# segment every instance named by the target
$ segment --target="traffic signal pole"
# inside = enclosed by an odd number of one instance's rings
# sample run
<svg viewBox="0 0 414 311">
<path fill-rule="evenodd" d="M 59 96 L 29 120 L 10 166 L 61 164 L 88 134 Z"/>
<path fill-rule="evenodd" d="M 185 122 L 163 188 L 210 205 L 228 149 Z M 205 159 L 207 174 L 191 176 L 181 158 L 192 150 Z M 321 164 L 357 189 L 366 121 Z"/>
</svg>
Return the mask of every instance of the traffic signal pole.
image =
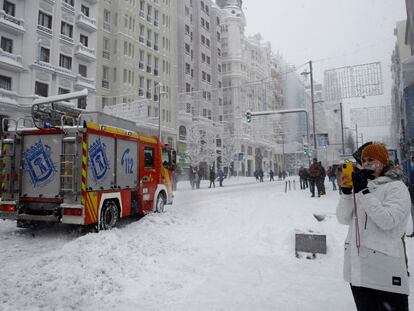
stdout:
<svg viewBox="0 0 414 311">
<path fill-rule="evenodd" d="M 248 111 L 245 113 L 246 121 L 247 123 L 251 123 L 252 119 L 252 117 L 257 116 L 271 115 L 280 114 L 302 113 L 305 113 L 306 119 L 306 126 L 307 140 L 308 146 L 310 142 L 309 125 L 309 120 L 308 111 L 305 109 L 283 109 L 285 110 L 264 111 L 254 112 Z M 310 164 L 310 158 L 308 153 L 308 158 Z M 316 138 L 314 135 L 314 139 L 316 142 Z"/>
</svg>

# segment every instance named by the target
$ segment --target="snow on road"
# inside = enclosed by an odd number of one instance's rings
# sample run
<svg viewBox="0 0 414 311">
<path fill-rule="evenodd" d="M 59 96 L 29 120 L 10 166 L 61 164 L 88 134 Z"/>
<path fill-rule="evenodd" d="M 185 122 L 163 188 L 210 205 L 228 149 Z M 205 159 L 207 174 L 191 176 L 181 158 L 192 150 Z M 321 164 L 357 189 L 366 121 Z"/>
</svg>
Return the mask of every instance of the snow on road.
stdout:
<svg viewBox="0 0 414 311">
<path fill-rule="evenodd" d="M 326 196 L 311 199 L 308 190 L 284 192 L 284 184 L 280 182 L 258 184 L 251 178 L 227 179 L 223 188 L 208 189 L 205 182 L 200 190 L 191 190 L 186 183 L 180 183 L 173 206 L 167 206 L 165 214 L 151 214 L 135 222 L 125 221 L 116 229 L 106 232 L 84 234 L 67 225 L 33 230 L 15 228 L 15 222 L 0 222 L 0 310 L 244 310 L 355 310 L 349 287 L 342 279 L 343 243 L 347 228 L 338 224 L 334 215 L 337 198 L 337 192 L 328 191 Z M 327 237 L 328 253 L 313 260 L 295 257 L 294 246 L 295 232 L 308 230 L 325 233 Z M 414 260 L 414 239 L 408 239 L 409 263 Z M 314 213 L 327 215 L 326 219 L 319 223 L 313 218 Z M 409 304 L 414 303 L 412 296 Z"/>
</svg>

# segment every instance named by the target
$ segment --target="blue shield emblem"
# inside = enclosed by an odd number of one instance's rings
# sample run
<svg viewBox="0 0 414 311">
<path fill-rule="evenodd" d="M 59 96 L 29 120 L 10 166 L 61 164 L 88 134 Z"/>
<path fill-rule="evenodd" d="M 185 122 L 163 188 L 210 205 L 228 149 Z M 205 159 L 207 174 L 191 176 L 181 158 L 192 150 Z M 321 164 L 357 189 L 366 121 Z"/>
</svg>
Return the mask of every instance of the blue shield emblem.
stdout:
<svg viewBox="0 0 414 311">
<path fill-rule="evenodd" d="M 52 181 L 56 171 L 55 166 L 51 158 L 51 148 L 48 146 L 43 144 L 41 140 L 40 140 L 29 148 L 23 153 L 24 161 L 24 169 L 29 172 L 31 179 L 32 183 L 35 187 L 39 184 L 43 184 Z"/>
<path fill-rule="evenodd" d="M 106 155 L 106 146 L 101 141 L 99 137 L 89 148 L 89 165 L 91 168 L 95 181 L 98 182 L 102 180 L 107 174 L 109 170 L 109 162 Z"/>
</svg>

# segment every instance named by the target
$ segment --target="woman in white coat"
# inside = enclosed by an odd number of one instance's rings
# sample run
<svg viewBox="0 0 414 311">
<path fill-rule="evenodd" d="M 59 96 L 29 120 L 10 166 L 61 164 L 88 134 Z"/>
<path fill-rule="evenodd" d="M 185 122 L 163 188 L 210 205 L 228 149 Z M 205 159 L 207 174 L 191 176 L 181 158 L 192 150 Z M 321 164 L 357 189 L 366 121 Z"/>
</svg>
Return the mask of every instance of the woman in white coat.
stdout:
<svg viewBox="0 0 414 311">
<path fill-rule="evenodd" d="M 408 310 L 408 302 L 409 286 L 407 260 L 404 240 L 404 236 L 411 205 L 410 196 L 406 186 L 401 180 L 402 174 L 395 170 L 389 165 L 388 152 L 383 144 L 370 144 L 362 150 L 361 164 L 363 169 L 355 169 L 352 177 L 352 186 L 344 186 L 351 180 L 343 175 L 341 181 L 342 194 L 337 207 L 337 218 L 340 223 L 349 226 L 348 234 L 345 242 L 344 261 L 344 279 L 350 283 L 356 306 L 358 311 L 367 310 Z"/>
</svg>

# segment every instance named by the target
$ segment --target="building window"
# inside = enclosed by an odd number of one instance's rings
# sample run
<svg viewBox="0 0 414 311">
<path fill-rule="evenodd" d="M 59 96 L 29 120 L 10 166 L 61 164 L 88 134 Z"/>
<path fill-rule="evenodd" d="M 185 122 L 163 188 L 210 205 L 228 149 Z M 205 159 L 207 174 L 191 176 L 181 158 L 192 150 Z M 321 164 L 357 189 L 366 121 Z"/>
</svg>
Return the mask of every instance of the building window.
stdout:
<svg viewBox="0 0 414 311">
<path fill-rule="evenodd" d="M 5 0 L 3 6 L 3 10 L 4 10 L 6 14 L 13 16 L 15 16 L 15 4 Z"/>
<path fill-rule="evenodd" d="M 71 70 L 72 66 L 72 58 L 68 56 L 61 54 L 60 53 L 59 66 L 70 70 Z"/>
<path fill-rule="evenodd" d="M 182 126 L 182 124 L 179 128 L 179 139 L 183 141 L 187 140 L 186 139 L 186 137 L 187 135 L 185 126 Z"/>
<path fill-rule="evenodd" d="M 58 89 L 58 93 L 59 95 L 66 94 L 70 93 L 70 90 L 68 89 L 63 88 L 59 87 Z"/>
<path fill-rule="evenodd" d="M 186 103 L 186 112 L 189 113 L 191 112 L 191 104 L 190 103 Z"/>
<path fill-rule="evenodd" d="M 77 108 L 82 109 L 86 109 L 87 104 L 86 99 L 86 97 L 81 97 L 83 98 L 79 98 L 77 102 Z"/>
<path fill-rule="evenodd" d="M 43 47 L 41 47 L 40 52 L 40 61 L 48 63 L 50 62 L 50 49 Z"/>
<path fill-rule="evenodd" d="M 79 74 L 83 77 L 87 77 L 87 66 L 85 65 L 79 64 Z"/>
<path fill-rule="evenodd" d="M 186 91 L 187 93 L 191 92 L 191 85 L 188 83 L 186 83 Z"/>
<path fill-rule="evenodd" d="M 146 147 L 144 149 L 144 168 L 154 168 L 154 148 Z"/>
<path fill-rule="evenodd" d="M 65 22 L 61 22 L 61 34 L 66 36 L 72 38 L 73 32 L 73 26 Z"/>
<path fill-rule="evenodd" d="M 89 17 L 89 7 L 87 7 L 83 5 L 81 5 L 81 11 L 85 16 Z"/>
<path fill-rule="evenodd" d="M 39 11 L 38 21 L 38 25 L 45 27 L 49 29 L 52 29 L 52 16 L 45 13 L 41 11 Z"/>
<path fill-rule="evenodd" d="M 109 11 L 105 9 L 104 12 L 104 22 L 109 24 L 110 22 L 110 11 Z"/>
<path fill-rule="evenodd" d="M 12 53 L 13 49 L 13 41 L 11 39 L 3 37 L 1 37 L 1 49 L 5 51 L 5 52 Z"/>
<path fill-rule="evenodd" d="M 86 47 L 88 46 L 88 37 L 82 34 L 80 34 L 80 43 Z"/>
<path fill-rule="evenodd" d="M 43 97 L 47 97 L 48 95 L 48 84 L 47 84 L 40 82 L 36 81 L 35 84 L 35 94 Z"/>
<path fill-rule="evenodd" d="M 11 84 L 12 80 L 11 77 L 7 77 L 2 75 L 0 75 L 0 88 L 3 89 L 7 90 L 11 90 Z"/>
</svg>

